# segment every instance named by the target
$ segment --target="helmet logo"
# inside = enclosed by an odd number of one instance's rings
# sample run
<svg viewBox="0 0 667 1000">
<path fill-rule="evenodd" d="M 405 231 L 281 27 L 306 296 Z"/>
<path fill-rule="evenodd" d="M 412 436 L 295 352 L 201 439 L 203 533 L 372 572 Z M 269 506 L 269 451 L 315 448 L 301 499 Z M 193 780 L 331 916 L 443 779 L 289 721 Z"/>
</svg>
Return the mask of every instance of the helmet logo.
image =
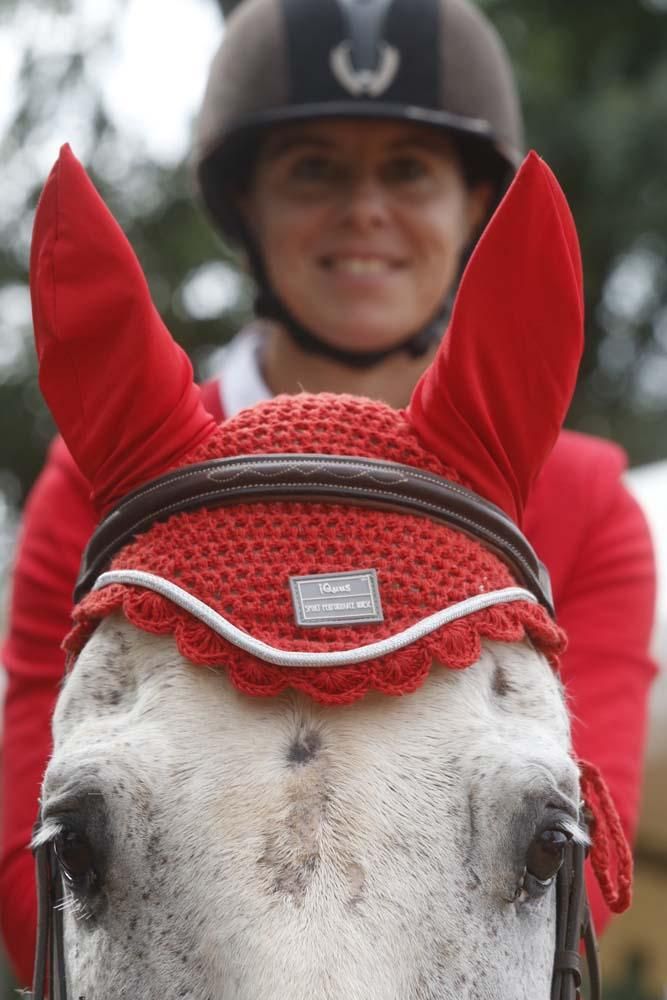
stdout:
<svg viewBox="0 0 667 1000">
<path fill-rule="evenodd" d="M 396 48 L 385 42 L 379 43 L 379 56 L 376 69 L 355 69 L 352 60 L 352 44 L 348 41 L 343 41 L 330 52 L 330 64 L 333 75 L 342 87 L 355 97 L 364 96 L 377 97 L 386 91 L 393 81 L 400 65 L 400 53 Z"/>
</svg>

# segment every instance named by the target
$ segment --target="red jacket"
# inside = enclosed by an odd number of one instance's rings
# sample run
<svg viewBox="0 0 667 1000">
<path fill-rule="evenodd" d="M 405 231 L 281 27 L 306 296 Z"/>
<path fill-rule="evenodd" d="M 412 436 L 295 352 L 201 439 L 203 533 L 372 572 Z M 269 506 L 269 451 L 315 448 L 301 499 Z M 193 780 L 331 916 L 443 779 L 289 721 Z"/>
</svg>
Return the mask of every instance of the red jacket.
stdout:
<svg viewBox="0 0 667 1000">
<path fill-rule="evenodd" d="M 648 653 L 654 610 L 654 567 L 651 543 L 643 514 L 621 481 L 626 458 L 615 444 L 564 431 L 539 478 L 527 506 L 524 527 L 528 537 L 550 570 L 559 620 L 569 635 L 570 645 L 561 665 L 573 718 L 575 752 L 599 765 L 608 783 L 627 833 L 633 837 L 637 818 L 648 689 L 655 670 Z M 0 901 L 5 942 L 21 983 L 30 982 L 36 918 L 33 864 L 28 845 L 36 816 L 40 783 L 50 751 L 50 722 L 64 668 L 60 642 L 69 628 L 72 592 L 83 548 L 95 525 L 86 484 L 59 438 L 52 446 L 48 462 L 27 503 L 15 572 L 9 634 L 2 655 L 9 679 L 5 709 Z M 217 382 L 204 387 L 205 403 L 216 419 L 223 419 Z M 607 922 L 606 908 L 592 879 L 588 880 L 598 927 Z"/>
</svg>

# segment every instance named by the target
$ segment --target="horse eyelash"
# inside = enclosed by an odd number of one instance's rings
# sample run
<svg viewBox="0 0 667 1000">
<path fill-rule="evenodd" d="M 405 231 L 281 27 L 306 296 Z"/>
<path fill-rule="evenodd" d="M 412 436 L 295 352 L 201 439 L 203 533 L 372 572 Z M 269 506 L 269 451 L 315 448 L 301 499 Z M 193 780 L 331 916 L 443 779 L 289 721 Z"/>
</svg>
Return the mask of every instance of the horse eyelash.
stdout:
<svg viewBox="0 0 667 1000">
<path fill-rule="evenodd" d="M 568 816 L 564 816 L 561 821 L 561 826 L 564 832 L 568 834 L 573 842 L 588 847 L 591 842 L 589 834 L 586 828 Z"/>
<path fill-rule="evenodd" d="M 58 907 L 62 913 L 69 912 L 73 914 L 75 918 L 84 921 L 92 919 L 92 914 L 86 903 L 76 897 L 67 886 Z"/>
<path fill-rule="evenodd" d="M 42 846 L 53 841 L 60 834 L 65 831 L 64 825 L 60 822 L 53 820 L 45 820 L 34 833 L 31 841 L 30 846 L 33 851 Z"/>
</svg>

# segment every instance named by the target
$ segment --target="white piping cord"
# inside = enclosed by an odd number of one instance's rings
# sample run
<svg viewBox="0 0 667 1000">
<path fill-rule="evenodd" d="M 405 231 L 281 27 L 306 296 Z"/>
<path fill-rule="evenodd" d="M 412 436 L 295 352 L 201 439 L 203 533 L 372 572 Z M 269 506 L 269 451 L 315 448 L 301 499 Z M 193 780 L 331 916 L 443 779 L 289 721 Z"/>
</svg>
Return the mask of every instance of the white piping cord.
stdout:
<svg viewBox="0 0 667 1000">
<path fill-rule="evenodd" d="M 92 590 L 98 590 L 114 584 L 138 586 L 154 591 L 188 612 L 235 646 L 267 662 L 284 667 L 329 668 L 354 664 L 381 657 L 410 645 L 444 625 L 481 610 L 497 605 L 520 601 L 538 603 L 536 597 L 528 590 L 518 587 L 511 587 L 473 596 L 432 614 L 394 635 L 378 641 L 350 649 L 327 652 L 309 652 L 285 650 L 269 645 L 240 629 L 205 603 L 175 584 L 159 576 L 136 570 L 118 570 L 101 573 Z"/>
</svg>

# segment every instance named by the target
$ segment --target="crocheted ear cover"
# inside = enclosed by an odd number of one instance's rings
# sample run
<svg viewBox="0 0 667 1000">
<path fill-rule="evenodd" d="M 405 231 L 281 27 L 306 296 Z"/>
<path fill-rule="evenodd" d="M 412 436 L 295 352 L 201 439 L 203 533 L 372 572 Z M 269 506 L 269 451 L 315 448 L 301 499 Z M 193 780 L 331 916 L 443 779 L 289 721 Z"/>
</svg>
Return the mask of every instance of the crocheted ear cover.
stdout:
<svg viewBox="0 0 667 1000">
<path fill-rule="evenodd" d="M 579 246 L 574 222 L 563 193 L 549 167 L 534 153 L 529 154 L 479 241 L 465 271 L 457 293 L 450 325 L 434 361 L 418 383 L 409 406 L 409 418 L 427 448 L 455 467 L 480 495 L 495 503 L 520 525 L 530 486 L 553 447 L 573 391 L 583 345 L 583 285 Z"/>
<path fill-rule="evenodd" d="M 112 569 L 140 569 L 161 575 L 189 591 L 253 636 L 280 648 L 313 652 L 351 648 L 392 635 L 427 615 L 473 595 L 516 584 L 508 568 L 484 546 L 457 531 L 413 514 L 379 512 L 338 504 L 277 502 L 242 505 L 176 515 L 139 536 L 114 559 Z M 157 593 L 117 584 L 87 595 L 74 611 L 76 626 L 66 642 L 71 655 L 79 652 L 100 618 L 119 610 L 140 629 L 159 634 L 173 634 L 181 653 L 193 663 L 226 667 L 235 686 L 248 694 L 274 695 L 290 686 L 326 703 L 349 703 L 372 689 L 396 695 L 415 690 L 425 679 L 434 661 L 451 668 L 465 668 L 479 659 L 481 638 L 512 642 L 528 638 L 555 664 L 565 637 L 542 608 L 526 601 L 494 607 L 449 625 L 404 650 L 361 665 L 324 670 L 278 668 L 240 651 Z M 423 447 L 404 415 L 380 403 L 344 396 L 304 395 L 276 399 L 243 412 L 221 426 L 214 436 L 188 456 L 188 463 L 252 453 L 324 453 L 395 460 L 460 482 L 460 476 Z M 290 576 L 376 568 L 385 621 L 366 625 L 307 628 L 296 626 L 288 581 Z"/>
<path fill-rule="evenodd" d="M 91 487 L 93 503 L 103 512 L 143 480 L 157 476 L 211 434 L 216 424 L 201 403 L 199 389 L 194 385 L 191 362 L 170 335 L 153 304 L 142 269 L 128 241 L 69 147 L 64 145 L 45 186 L 36 213 L 31 250 L 30 283 L 40 386 L 62 435 Z"/>
<path fill-rule="evenodd" d="M 48 181 L 37 211 L 31 265 L 31 288 L 42 389 L 71 452 L 91 483 L 93 499 L 102 512 L 133 488 L 167 470 L 211 458 L 258 453 L 328 453 L 394 460 L 460 481 L 496 503 L 519 522 L 529 487 L 554 443 L 572 392 L 582 344 L 580 267 L 573 225 L 565 199 L 548 167 L 534 154 L 528 157 L 478 245 L 461 283 L 452 323 L 433 365 L 422 379 L 405 414 L 363 399 L 327 396 L 284 397 L 239 415 L 218 429 L 204 411 L 187 360 L 159 319 L 133 251 L 79 164 L 66 146 Z M 514 583 L 505 564 L 473 540 L 418 516 L 375 512 L 345 505 L 284 503 L 255 504 L 175 516 L 139 537 L 118 555 L 112 567 L 145 570 L 171 580 L 262 641 L 288 650 L 329 651 L 360 646 L 394 634 L 454 602 Z M 323 701 L 350 702 L 371 688 L 396 693 L 415 689 L 426 676 L 433 660 L 455 668 L 476 662 L 482 636 L 513 642 L 528 636 L 554 660 L 563 638 L 543 610 L 530 603 L 499 606 L 448 626 L 404 650 L 354 668 L 288 670 L 272 667 L 233 647 L 165 599 L 141 589 L 117 586 L 89 595 L 77 609 L 68 648 L 75 654 L 100 618 L 118 609 L 143 630 L 173 634 L 183 654 L 194 663 L 225 665 L 239 689 L 270 695 L 292 685 Z M 377 570 L 385 621 L 361 626 L 306 628 L 294 624 L 288 577 L 370 569 Z"/>
<path fill-rule="evenodd" d="M 535 156 L 529 157 L 484 235 L 463 278 L 451 326 L 433 366 L 419 384 L 406 414 L 366 400 L 335 396 L 284 397 L 242 413 L 217 429 L 202 407 L 187 359 L 161 323 L 132 250 L 67 146 L 46 185 L 37 214 L 31 264 L 31 288 L 42 389 L 66 441 L 91 484 L 93 498 L 101 511 L 145 480 L 170 469 L 211 459 L 257 453 L 326 453 L 393 460 L 458 481 L 478 491 L 519 521 L 530 484 L 553 444 L 570 397 L 581 348 L 581 277 L 576 236 L 565 200 L 548 168 Z M 112 567 L 145 570 L 174 582 L 256 637 L 287 650 L 326 651 L 355 647 L 395 634 L 426 615 L 477 594 L 515 583 L 505 565 L 475 540 L 425 518 L 338 505 L 276 502 L 183 513 L 151 528 L 118 554 Z M 555 664 L 565 637 L 541 607 L 529 602 L 499 605 L 450 624 L 401 651 L 361 665 L 328 670 L 280 669 L 241 652 L 164 598 L 139 588 L 116 585 L 88 595 L 74 611 L 75 627 L 65 644 L 76 655 L 101 619 L 117 610 L 146 632 L 173 635 L 180 651 L 191 663 L 226 667 L 235 686 L 248 694 L 273 695 L 292 686 L 325 703 L 350 703 L 371 689 L 394 694 L 414 691 L 424 680 L 434 662 L 454 669 L 477 662 L 482 638 L 513 642 L 528 638 Z M 300 628 L 294 621 L 288 585 L 290 575 L 377 569 L 385 621 L 359 627 Z M 629 903 L 631 856 L 601 776 L 589 767 L 582 774 L 582 787 L 597 816 L 592 861 L 608 904 L 618 912 Z M 616 846 L 617 887 L 609 875 L 609 842 Z"/>
</svg>

